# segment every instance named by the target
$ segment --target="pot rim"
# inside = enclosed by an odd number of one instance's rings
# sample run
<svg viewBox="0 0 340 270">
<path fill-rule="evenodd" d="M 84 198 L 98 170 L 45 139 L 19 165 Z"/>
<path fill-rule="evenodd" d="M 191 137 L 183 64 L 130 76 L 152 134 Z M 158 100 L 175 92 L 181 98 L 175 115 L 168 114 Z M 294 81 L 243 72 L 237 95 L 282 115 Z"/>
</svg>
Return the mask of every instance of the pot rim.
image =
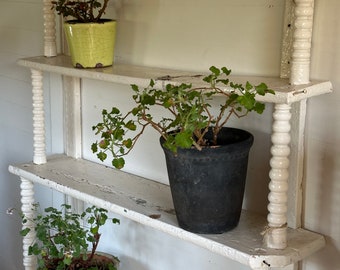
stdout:
<svg viewBox="0 0 340 270">
<path fill-rule="evenodd" d="M 224 144 L 220 144 L 216 146 L 205 146 L 200 150 L 192 146 L 191 148 L 178 148 L 178 152 L 182 152 L 195 151 L 204 153 L 209 152 L 225 151 L 229 151 L 241 145 L 249 145 L 250 148 L 254 142 L 254 138 L 253 134 L 248 131 L 244 129 L 231 127 L 222 127 L 221 131 L 228 132 L 235 132 L 242 133 L 244 139 L 238 140 L 235 142 L 228 143 Z M 164 151 L 171 152 L 172 154 L 172 151 L 164 147 L 163 144 L 165 140 L 161 135 L 159 140 L 161 145 L 161 146 Z M 176 131 L 171 131 L 174 132 Z"/>
<path fill-rule="evenodd" d="M 68 24 L 73 25 L 77 24 L 79 25 L 83 25 L 100 24 L 105 24 L 109 23 L 113 22 L 111 23 L 116 23 L 117 21 L 113 19 L 100 19 L 99 21 L 95 22 L 80 22 L 79 20 L 73 19 L 72 20 L 68 20 L 64 21 L 64 24 Z"/>
</svg>

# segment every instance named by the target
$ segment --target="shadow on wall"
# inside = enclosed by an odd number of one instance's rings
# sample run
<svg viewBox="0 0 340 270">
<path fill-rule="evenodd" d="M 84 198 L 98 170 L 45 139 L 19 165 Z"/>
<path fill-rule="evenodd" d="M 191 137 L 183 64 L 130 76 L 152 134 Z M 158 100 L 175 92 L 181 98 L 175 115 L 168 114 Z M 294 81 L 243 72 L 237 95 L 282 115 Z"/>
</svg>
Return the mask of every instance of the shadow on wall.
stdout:
<svg viewBox="0 0 340 270">
<path fill-rule="evenodd" d="M 317 206 L 315 214 L 315 220 L 318 220 L 317 226 L 319 231 L 337 238 L 338 241 L 340 234 L 340 207 L 339 209 L 340 201 L 340 183 L 338 180 L 340 176 L 339 173 L 338 168 L 340 168 L 340 158 L 339 147 L 336 147 L 336 143 L 333 145 L 327 145 L 327 148 L 323 149 L 320 158 L 320 175 L 316 176 L 319 179 L 318 186 Z M 339 250 L 338 254 L 337 258 L 339 258 Z M 340 266 L 340 262 L 338 265 Z"/>
<path fill-rule="evenodd" d="M 269 162 L 271 156 L 270 152 L 271 144 L 271 135 L 267 133 L 258 130 L 248 129 L 253 135 L 255 139 L 252 148 L 250 152 L 246 186 L 243 205 L 243 208 L 254 212 L 263 214 L 267 214 L 267 210 L 269 189 L 268 186 L 270 181 L 269 174 L 270 169 Z"/>
</svg>

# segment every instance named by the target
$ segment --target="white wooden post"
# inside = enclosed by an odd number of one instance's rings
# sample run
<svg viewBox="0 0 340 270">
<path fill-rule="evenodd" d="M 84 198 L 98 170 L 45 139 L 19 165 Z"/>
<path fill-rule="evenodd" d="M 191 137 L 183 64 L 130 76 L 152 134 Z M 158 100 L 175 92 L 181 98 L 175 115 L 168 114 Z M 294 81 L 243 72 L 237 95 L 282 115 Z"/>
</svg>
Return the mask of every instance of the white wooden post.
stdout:
<svg viewBox="0 0 340 270">
<path fill-rule="evenodd" d="M 265 242 L 268 247 L 278 249 L 284 249 L 287 245 L 287 197 L 289 173 L 289 166 L 290 144 L 291 138 L 290 134 L 291 104 L 276 104 L 273 116 L 274 120 L 273 127 L 272 141 L 273 145 L 271 149 L 272 157 L 270 163 L 271 167 L 270 176 L 271 181 L 269 185 L 270 192 L 269 196 L 268 215 L 268 228 L 265 234 Z M 288 27 L 286 26 L 284 49 L 282 57 L 283 61 L 281 65 L 281 76 L 284 77 L 290 76 L 290 84 L 296 85 L 309 83 L 311 42 L 313 21 L 314 0 L 295 0 L 286 5 L 286 14 L 294 23 Z M 294 211 L 290 218 L 290 223 L 295 227 L 300 226 L 301 220 L 296 216 L 301 214 L 301 202 L 302 196 L 300 187 L 302 179 L 301 166 L 303 166 L 303 156 L 300 154 L 303 149 L 303 132 L 306 109 L 306 101 L 302 101 L 294 106 L 294 115 L 292 123 L 294 127 L 293 138 L 293 144 L 294 146 L 292 158 L 296 161 L 296 166 L 290 169 L 294 174 L 291 179 L 294 186 L 290 191 L 288 195 L 293 196 L 294 203 L 290 205 L 290 210 Z M 289 62 L 291 65 L 290 73 L 287 70 L 287 66 Z M 290 26 L 294 28 L 292 41 Z M 292 50 L 290 62 L 290 50 Z M 300 130 L 295 130 L 298 126 Z M 289 22 L 286 18 L 285 23 Z M 290 14 L 293 10 L 294 14 Z"/>
<path fill-rule="evenodd" d="M 292 63 L 290 81 L 291 84 L 296 85 L 309 83 L 311 50 L 311 43 L 313 22 L 314 4 L 314 0 L 295 0 L 295 20 L 294 25 L 293 44 Z"/>
<path fill-rule="evenodd" d="M 268 209 L 269 213 L 267 218 L 269 226 L 265 234 L 265 241 L 268 248 L 283 249 L 287 247 L 287 198 L 288 182 L 289 172 L 288 174 L 290 149 L 289 145 L 290 141 L 290 122 L 291 114 L 290 112 L 291 106 L 286 104 L 276 104 L 274 114 L 273 112 L 274 123 L 273 121 L 272 146 L 271 151 L 272 157 L 270 161 L 271 170 L 270 175 L 271 180 L 269 186 L 270 192 L 268 197 L 269 201 Z"/>
<path fill-rule="evenodd" d="M 27 222 L 23 225 L 23 229 L 27 228 L 31 229 L 29 233 L 23 238 L 23 264 L 26 270 L 37 270 L 37 258 L 33 255 L 28 255 L 28 251 L 29 247 L 35 240 L 36 234 L 34 229 L 34 225 L 32 219 L 35 215 L 33 210 L 34 198 L 34 186 L 32 182 L 21 177 L 21 186 L 20 184 L 21 192 L 21 201 L 22 205 L 21 209 L 23 214 L 28 218 Z"/>
<path fill-rule="evenodd" d="M 34 151 L 33 162 L 36 164 L 42 164 L 46 163 L 46 155 L 45 132 L 45 126 L 44 107 L 43 84 L 43 76 L 42 71 L 33 69 L 31 69 L 32 86 L 33 100 L 33 143 Z"/>
<path fill-rule="evenodd" d="M 53 9 L 52 11 L 52 7 L 51 0 L 43 0 L 43 6 L 44 28 L 44 56 L 48 57 L 52 57 L 57 55 L 56 42 L 56 29 L 55 14 Z"/>
</svg>

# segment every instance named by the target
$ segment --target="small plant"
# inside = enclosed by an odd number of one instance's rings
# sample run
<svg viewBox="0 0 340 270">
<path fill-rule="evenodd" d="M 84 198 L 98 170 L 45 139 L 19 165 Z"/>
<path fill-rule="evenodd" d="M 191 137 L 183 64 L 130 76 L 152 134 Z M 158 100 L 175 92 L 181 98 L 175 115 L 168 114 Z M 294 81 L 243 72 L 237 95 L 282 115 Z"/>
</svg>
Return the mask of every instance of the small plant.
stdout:
<svg viewBox="0 0 340 270">
<path fill-rule="evenodd" d="M 231 116 L 242 117 L 253 111 L 262 114 L 266 105 L 255 100 L 256 95 L 274 94 L 273 90 L 269 89 L 265 83 L 254 85 L 248 82 L 244 85 L 232 82 L 228 77 L 232 71 L 224 66 L 220 69 L 212 66 L 209 74 L 202 79 L 207 85 L 203 87 L 194 87 L 190 84 L 183 83 L 179 85 L 168 84 L 162 89 L 156 89 L 154 79 L 146 88 L 141 89 L 136 85 L 131 86 L 134 93 L 132 97 L 137 105 L 125 114 L 115 107 L 108 111 L 104 109 L 102 113 L 102 122 L 92 127 L 95 134 L 100 136 L 100 141 L 93 142 L 91 149 L 102 162 L 107 158 L 107 151 L 113 155 L 112 165 L 120 170 L 125 164 L 123 156 L 128 154 L 143 133 L 146 127 L 151 126 L 165 139 L 164 146 L 176 154 L 178 148 L 189 148 L 194 147 L 200 150 L 204 147 L 218 146 L 218 135 L 221 128 L 227 123 Z M 166 112 L 152 116 L 152 107 L 162 107 Z M 218 111 L 215 115 L 213 110 L 212 99 L 219 100 Z M 213 140 L 207 140 L 205 136 L 210 128 L 213 134 Z M 169 115 L 158 120 L 159 115 Z M 222 90 L 226 88 L 230 89 L 228 91 Z"/>
<path fill-rule="evenodd" d="M 116 269 L 113 261 L 104 261 L 104 263 L 99 261 L 100 256 L 96 255 L 96 252 L 101 235 L 98 229 L 105 224 L 108 218 L 107 214 L 107 210 L 93 206 L 88 208 L 81 214 L 72 213 L 70 205 L 63 204 L 61 210 L 51 207 L 46 208 L 43 213 L 38 213 L 36 217 L 31 220 L 33 222 L 37 240 L 29 248 L 28 255 L 36 255 L 38 259 L 38 269 L 61 269 L 65 269 L 69 270 L 74 269 L 101 269 L 114 270 Z M 26 227 L 21 231 L 21 235 L 25 236 L 30 232 L 31 228 Z M 30 220 L 26 217 L 22 215 L 23 224 L 25 224 Z M 115 224 L 119 224 L 119 220 L 115 218 L 111 221 Z M 37 203 L 33 210 L 38 210 L 39 206 Z M 90 252 L 88 246 L 91 245 Z"/>
<path fill-rule="evenodd" d="M 56 10 L 58 15 L 62 15 L 64 17 L 71 16 L 79 22 L 87 23 L 90 22 L 98 22 L 105 13 L 109 0 L 73 0 L 75 1 L 69 0 L 58 0 L 50 2 L 53 4 L 53 9 Z"/>
</svg>

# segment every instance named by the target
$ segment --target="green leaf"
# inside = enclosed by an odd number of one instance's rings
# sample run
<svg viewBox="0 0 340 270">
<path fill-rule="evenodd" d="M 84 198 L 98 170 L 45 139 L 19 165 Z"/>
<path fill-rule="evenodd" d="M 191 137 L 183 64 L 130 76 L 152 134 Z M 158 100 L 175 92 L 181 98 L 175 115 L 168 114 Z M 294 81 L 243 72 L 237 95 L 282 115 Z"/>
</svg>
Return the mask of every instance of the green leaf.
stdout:
<svg viewBox="0 0 340 270">
<path fill-rule="evenodd" d="M 113 107 L 110 114 L 119 114 L 120 112 L 120 110 L 118 108 L 114 107 Z"/>
<path fill-rule="evenodd" d="M 97 156 L 99 159 L 99 160 L 103 161 L 107 158 L 107 154 L 101 151 L 101 152 L 98 153 Z"/>
<path fill-rule="evenodd" d="M 132 89 L 133 90 L 136 92 L 139 91 L 139 87 L 135 84 L 132 84 L 130 85 Z"/>
<path fill-rule="evenodd" d="M 147 94 L 146 94 L 142 96 L 141 104 L 144 105 L 154 105 L 155 103 L 155 97 Z"/>
<path fill-rule="evenodd" d="M 98 229 L 100 228 L 97 227 L 92 227 L 90 230 L 93 235 L 94 233 L 94 235 L 98 233 Z"/>
<path fill-rule="evenodd" d="M 241 96 L 239 96 L 237 100 L 238 100 L 238 102 L 248 110 L 252 110 L 255 103 L 255 100 L 253 95 L 248 92 L 245 95 Z"/>
<path fill-rule="evenodd" d="M 252 83 L 251 85 L 247 80 L 245 89 L 248 91 L 252 89 L 253 87 Z"/>
<path fill-rule="evenodd" d="M 132 144 L 132 141 L 129 137 L 129 139 L 123 141 L 123 145 L 127 148 L 129 148 L 127 149 L 131 148 Z"/>
<path fill-rule="evenodd" d="M 109 141 L 106 139 L 102 140 L 99 142 L 99 147 L 102 149 L 106 149 L 109 144 Z"/>
<path fill-rule="evenodd" d="M 133 123 L 135 122 L 131 120 L 129 121 L 125 124 L 125 126 L 126 128 L 132 131 L 135 131 L 136 129 L 137 128 L 135 123 Z"/>
<path fill-rule="evenodd" d="M 209 69 L 215 76 L 219 76 L 220 74 L 220 69 L 216 68 L 215 66 L 211 66 Z"/>
<path fill-rule="evenodd" d="M 70 265 L 72 261 L 72 257 L 70 256 L 65 256 L 63 261 L 65 265 Z"/>
<path fill-rule="evenodd" d="M 222 67 L 221 69 L 224 74 L 228 76 L 229 75 L 231 74 L 231 69 L 225 68 L 227 67 Z"/>
<path fill-rule="evenodd" d="M 216 83 L 220 82 L 224 84 L 224 85 L 228 85 L 229 83 L 229 79 L 220 79 L 215 81 L 218 82 Z"/>
<path fill-rule="evenodd" d="M 191 133 L 177 133 L 175 137 L 175 141 L 178 146 L 184 148 L 190 148 L 192 146 L 193 142 L 191 135 Z"/>
<path fill-rule="evenodd" d="M 258 102 L 257 101 L 254 107 L 254 112 L 255 110 L 258 114 L 262 114 L 265 108 L 265 104 Z"/>
<path fill-rule="evenodd" d="M 116 224 L 120 224 L 120 220 L 116 218 L 112 218 L 112 223 Z"/>
<path fill-rule="evenodd" d="M 264 83 L 262 83 L 260 84 L 256 86 L 255 85 L 255 89 L 257 93 L 258 94 L 263 96 L 265 95 L 268 88 L 266 84 Z"/>
<path fill-rule="evenodd" d="M 210 75 L 207 76 L 203 78 L 203 82 L 204 81 L 208 83 L 211 83 L 213 80 L 214 76 L 210 74 Z"/>
<path fill-rule="evenodd" d="M 122 169 L 123 168 L 125 164 L 125 160 L 122 158 L 115 158 L 112 160 L 112 164 L 115 168 L 120 169 Z"/>
<path fill-rule="evenodd" d="M 26 228 L 22 230 L 21 229 L 20 234 L 21 236 L 25 236 L 30 232 L 30 228 Z"/>
</svg>

